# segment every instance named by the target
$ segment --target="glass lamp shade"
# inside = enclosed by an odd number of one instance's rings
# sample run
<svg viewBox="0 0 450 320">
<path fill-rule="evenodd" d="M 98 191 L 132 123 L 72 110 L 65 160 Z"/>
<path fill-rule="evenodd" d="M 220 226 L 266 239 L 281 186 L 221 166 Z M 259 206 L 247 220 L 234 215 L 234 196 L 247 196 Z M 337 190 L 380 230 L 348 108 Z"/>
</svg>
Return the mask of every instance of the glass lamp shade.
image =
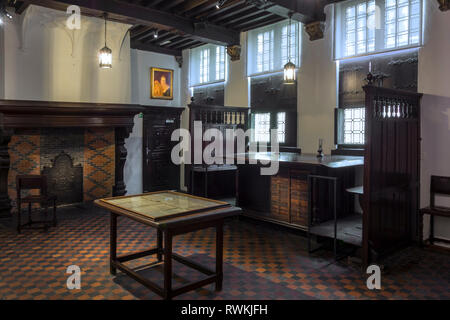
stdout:
<svg viewBox="0 0 450 320">
<path fill-rule="evenodd" d="M 112 50 L 106 46 L 100 50 L 99 53 L 99 64 L 100 68 L 112 68 Z"/>
<path fill-rule="evenodd" d="M 285 64 L 284 69 L 284 83 L 287 84 L 294 84 L 296 80 L 296 67 L 293 63 L 289 61 L 289 62 Z"/>
</svg>

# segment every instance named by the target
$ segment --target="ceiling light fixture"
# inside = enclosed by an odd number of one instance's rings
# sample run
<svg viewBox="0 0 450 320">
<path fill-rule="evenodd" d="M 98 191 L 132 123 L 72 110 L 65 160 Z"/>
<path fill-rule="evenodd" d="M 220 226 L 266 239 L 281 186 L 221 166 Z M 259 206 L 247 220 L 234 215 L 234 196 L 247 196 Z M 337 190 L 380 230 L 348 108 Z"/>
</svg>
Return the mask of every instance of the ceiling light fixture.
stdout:
<svg viewBox="0 0 450 320">
<path fill-rule="evenodd" d="M 216 4 L 216 9 L 220 9 L 225 3 L 227 0 L 218 0 Z"/>
<path fill-rule="evenodd" d="M 155 39 L 158 38 L 158 31 L 154 31 L 153 34 L 153 36 Z"/>
<path fill-rule="evenodd" d="M 106 43 L 107 35 L 107 22 L 106 18 L 107 16 L 105 12 L 104 16 L 105 28 L 105 45 L 99 52 L 99 64 L 100 68 L 112 68 L 112 51 L 111 49 L 107 47 Z"/>
<path fill-rule="evenodd" d="M 287 84 L 294 84 L 296 80 L 296 68 L 295 64 L 291 62 L 291 30 L 292 32 L 291 24 L 292 12 L 289 12 L 289 23 L 287 35 L 288 39 L 288 54 L 287 52 L 288 58 L 288 62 L 285 64 L 284 69 L 284 83 Z"/>
<path fill-rule="evenodd" d="M 11 14 L 6 10 L 6 4 L 2 3 L 0 3 L 0 24 L 4 24 L 2 23 L 6 20 L 5 18 L 12 20 L 13 18 Z"/>
</svg>

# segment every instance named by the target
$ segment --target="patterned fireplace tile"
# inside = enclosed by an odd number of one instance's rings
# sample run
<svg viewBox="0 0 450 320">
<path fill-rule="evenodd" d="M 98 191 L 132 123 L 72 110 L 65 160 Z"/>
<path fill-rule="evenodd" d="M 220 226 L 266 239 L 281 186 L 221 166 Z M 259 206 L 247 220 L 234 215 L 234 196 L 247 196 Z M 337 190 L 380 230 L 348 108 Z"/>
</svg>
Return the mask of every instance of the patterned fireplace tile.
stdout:
<svg viewBox="0 0 450 320">
<path fill-rule="evenodd" d="M 115 140 L 114 129 L 110 128 L 88 128 L 85 132 L 84 171 L 84 201 L 89 201 L 110 196 L 112 195 L 112 188 L 114 184 L 115 176 Z"/>
</svg>

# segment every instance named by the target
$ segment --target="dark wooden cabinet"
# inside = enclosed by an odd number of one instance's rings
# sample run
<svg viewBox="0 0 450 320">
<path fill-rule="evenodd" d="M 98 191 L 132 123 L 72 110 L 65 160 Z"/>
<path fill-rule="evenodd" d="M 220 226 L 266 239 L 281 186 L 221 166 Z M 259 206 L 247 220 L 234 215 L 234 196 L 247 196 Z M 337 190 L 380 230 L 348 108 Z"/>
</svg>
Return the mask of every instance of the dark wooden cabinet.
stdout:
<svg viewBox="0 0 450 320">
<path fill-rule="evenodd" d="M 143 125 L 143 191 L 148 192 L 171 189 L 180 189 L 180 167 L 171 161 L 171 151 L 174 145 L 179 142 L 171 142 L 172 132 L 176 129 L 180 128 L 180 120 L 181 114 L 184 108 L 166 107 L 148 107 L 144 114 Z"/>
</svg>

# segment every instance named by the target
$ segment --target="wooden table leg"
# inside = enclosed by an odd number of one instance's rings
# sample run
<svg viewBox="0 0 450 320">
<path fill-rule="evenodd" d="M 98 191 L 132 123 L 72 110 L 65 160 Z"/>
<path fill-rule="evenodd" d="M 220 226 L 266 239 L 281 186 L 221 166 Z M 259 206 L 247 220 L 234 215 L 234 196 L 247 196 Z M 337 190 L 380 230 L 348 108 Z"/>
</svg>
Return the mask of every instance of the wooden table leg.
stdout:
<svg viewBox="0 0 450 320">
<path fill-rule="evenodd" d="M 430 215 L 430 230 L 429 241 L 432 246 L 434 243 L 434 216 L 432 215 Z"/>
<path fill-rule="evenodd" d="M 216 227 L 216 272 L 217 278 L 215 286 L 215 290 L 217 291 L 221 291 L 222 289 L 223 277 L 223 221 L 220 221 Z"/>
<path fill-rule="evenodd" d="M 162 231 L 158 229 L 157 232 L 157 246 L 158 250 L 157 257 L 158 261 L 162 261 L 163 245 L 163 235 Z"/>
<path fill-rule="evenodd" d="M 167 229 L 164 233 L 164 291 L 164 298 L 165 300 L 169 300 L 171 299 L 172 289 L 172 234 Z"/>
<path fill-rule="evenodd" d="M 116 268 L 114 262 L 116 261 L 117 257 L 117 216 L 114 212 L 110 212 L 110 272 L 112 275 L 116 275 Z"/>
</svg>

